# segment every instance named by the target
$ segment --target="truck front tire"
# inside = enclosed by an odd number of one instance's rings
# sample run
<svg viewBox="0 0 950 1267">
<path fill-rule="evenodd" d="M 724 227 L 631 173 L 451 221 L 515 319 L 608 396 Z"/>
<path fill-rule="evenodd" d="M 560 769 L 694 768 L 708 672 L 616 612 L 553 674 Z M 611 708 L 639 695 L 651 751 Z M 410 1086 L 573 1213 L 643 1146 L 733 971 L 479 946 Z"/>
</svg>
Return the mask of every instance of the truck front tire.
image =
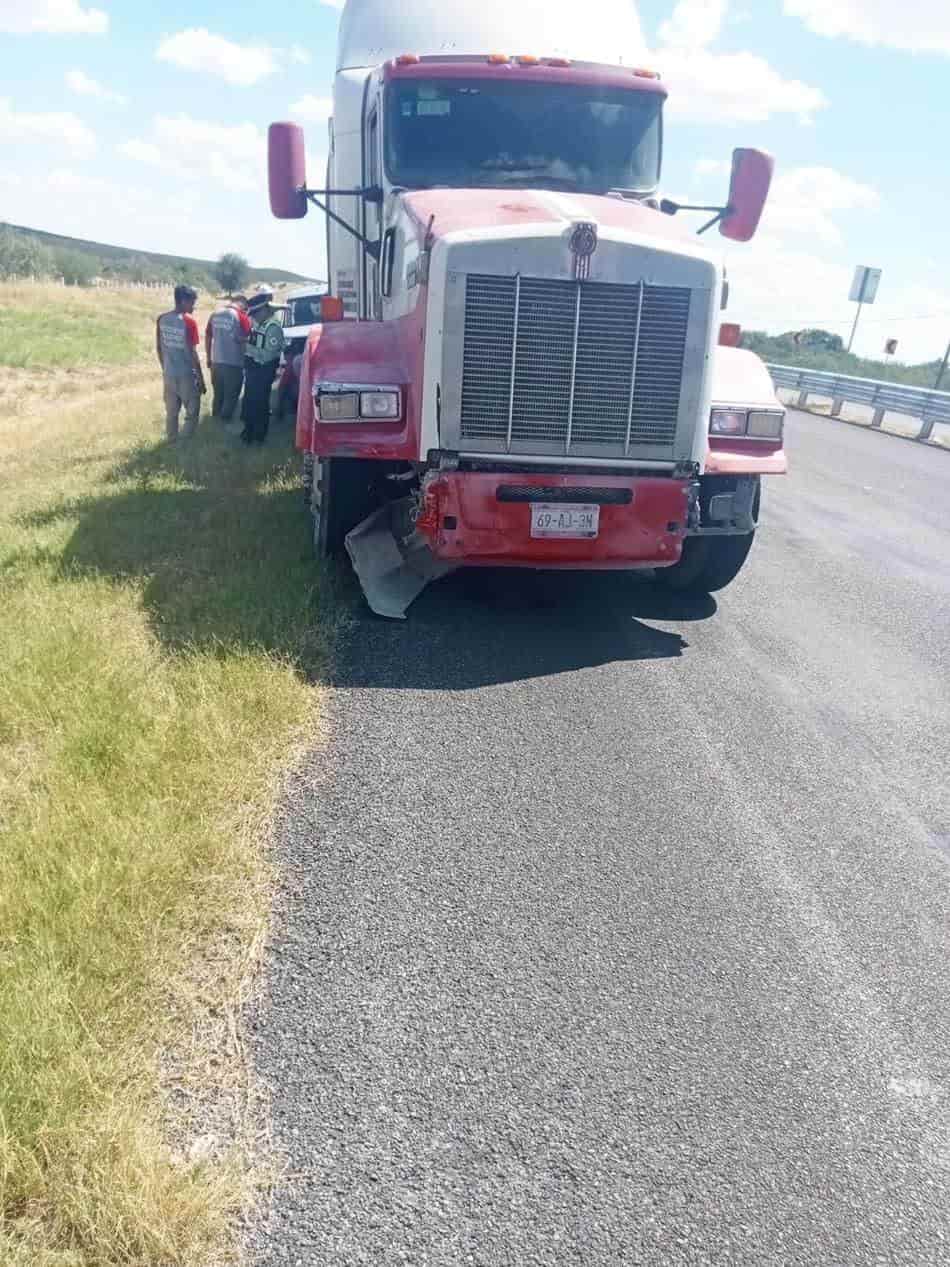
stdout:
<svg viewBox="0 0 950 1267">
<path fill-rule="evenodd" d="M 659 584 L 672 591 L 688 595 L 703 595 L 718 591 L 729 585 L 741 571 L 751 549 L 755 535 L 754 531 L 748 534 L 701 536 L 688 537 L 684 542 L 681 558 L 673 567 L 656 570 L 656 579 Z M 754 521 L 758 519 L 760 500 L 760 488 L 756 486 L 752 514 Z"/>
<path fill-rule="evenodd" d="M 723 589 L 734 580 L 742 568 L 750 551 L 755 536 L 755 532 L 744 535 L 708 537 L 690 537 L 685 540 L 680 561 L 671 567 L 657 570 L 656 581 L 671 591 L 687 595 L 703 595 Z"/>
<path fill-rule="evenodd" d="M 379 463 L 358 459 L 341 458 L 323 459 L 314 459 L 311 504 L 313 516 L 313 538 L 315 555 L 320 559 L 336 557 L 343 553 L 347 534 L 373 512 L 380 504 L 375 485 L 378 474 Z"/>
</svg>

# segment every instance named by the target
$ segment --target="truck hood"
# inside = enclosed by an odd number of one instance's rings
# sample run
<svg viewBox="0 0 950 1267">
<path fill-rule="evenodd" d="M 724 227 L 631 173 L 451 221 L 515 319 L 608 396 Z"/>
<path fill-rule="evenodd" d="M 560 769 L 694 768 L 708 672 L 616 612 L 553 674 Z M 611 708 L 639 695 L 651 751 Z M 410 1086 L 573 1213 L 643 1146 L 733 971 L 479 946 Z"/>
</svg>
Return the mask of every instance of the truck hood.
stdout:
<svg viewBox="0 0 950 1267">
<path fill-rule="evenodd" d="M 579 221 L 595 222 L 600 227 L 689 244 L 694 252 L 698 244 L 689 226 L 643 204 L 619 198 L 529 189 L 436 189 L 417 191 L 402 195 L 406 207 L 423 232 L 431 224 L 432 235 L 436 239 L 461 232 L 560 223 L 566 226 Z"/>
</svg>

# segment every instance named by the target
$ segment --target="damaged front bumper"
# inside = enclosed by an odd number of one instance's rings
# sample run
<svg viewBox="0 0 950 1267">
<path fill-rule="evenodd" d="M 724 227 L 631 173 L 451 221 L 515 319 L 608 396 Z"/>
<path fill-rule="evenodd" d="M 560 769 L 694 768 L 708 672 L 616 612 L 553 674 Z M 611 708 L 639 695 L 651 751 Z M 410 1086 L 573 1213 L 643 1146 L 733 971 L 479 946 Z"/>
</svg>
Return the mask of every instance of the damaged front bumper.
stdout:
<svg viewBox="0 0 950 1267">
<path fill-rule="evenodd" d="M 601 475 L 592 471 L 568 474 L 516 471 L 442 471 L 428 472 L 413 499 L 402 499 L 375 512 L 346 537 L 346 547 L 371 610 L 391 618 L 403 618 L 409 605 L 429 582 L 463 566 L 551 569 L 653 569 L 671 566 L 679 560 L 689 527 L 691 483 L 688 479 L 647 475 Z M 536 536 L 533 526 L 533 505 L 597 507 L 595 532 L 582 537 Z"/>
</svg>

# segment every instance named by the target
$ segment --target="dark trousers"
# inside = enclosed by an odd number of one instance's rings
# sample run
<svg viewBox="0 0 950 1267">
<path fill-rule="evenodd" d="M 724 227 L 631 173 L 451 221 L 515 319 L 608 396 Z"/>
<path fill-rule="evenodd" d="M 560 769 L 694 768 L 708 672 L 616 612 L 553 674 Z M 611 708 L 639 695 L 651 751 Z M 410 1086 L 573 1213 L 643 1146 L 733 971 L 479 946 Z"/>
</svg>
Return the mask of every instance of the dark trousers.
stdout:
<svg viewBox="0 0 950 1267">
<path fill-rule="evenodd" d="M 244 376 L 243 367 L 223 364 L 213 364 L 211 372 L 213 395 L 212 412 L 214 416 L 229 421 L 233 416 L 240 397 Z"/>
<path fill-rule="evenodd" d="M 262 442 L 267 435 L 270 417 L 270 395 L 278 363 L 273 361 L 263 365 L 246 359 L 245 364 L 245 385 L 242 415 L 244 426 L 243 436 L 246 440 Z"/>
</svg>

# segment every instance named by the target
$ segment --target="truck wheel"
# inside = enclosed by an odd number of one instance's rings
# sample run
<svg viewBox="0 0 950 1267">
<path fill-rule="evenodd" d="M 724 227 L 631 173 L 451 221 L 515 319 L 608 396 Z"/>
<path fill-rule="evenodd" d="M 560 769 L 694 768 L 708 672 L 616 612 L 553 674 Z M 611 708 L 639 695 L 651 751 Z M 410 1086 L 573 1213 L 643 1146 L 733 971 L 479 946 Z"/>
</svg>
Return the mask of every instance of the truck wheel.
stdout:
<svg viewBox="0 0 950 1267">
<path fill-rule="evenodd" d="M 723 589 L 739 574 L 750 551 L 755 536 L 754 532 L 740 536 L 704 537 L 686 538 L 680 561 L 671 567 L 656 570 L 656 579 L 659 584 L 672 591 L 688 595 L 703 595 Z"/>
<path fill-rule="evenodd" d="M 379 463 L 356 459 L 314 459 L 312 498 L 314 551 L 317 557 L 324 560 L 343 553 L 346 535 L 380 505 L 375 486 Z"/>
<path fill-rule="evenodd" d="M 732 582 L 741 570 L 750 552 L 755 535 L 754 531 L 745 535 L 688 537 L 684 542 L 681 560 L 670 568 L 656 570 L 656 579 L 659 584 L 672 591 L 689 595 L 703 595 L 723 589 Z M 760 490 L 757 486 L 752 511 L 753 519 L 757 522 L 760 504 Z"/>
</svg>

